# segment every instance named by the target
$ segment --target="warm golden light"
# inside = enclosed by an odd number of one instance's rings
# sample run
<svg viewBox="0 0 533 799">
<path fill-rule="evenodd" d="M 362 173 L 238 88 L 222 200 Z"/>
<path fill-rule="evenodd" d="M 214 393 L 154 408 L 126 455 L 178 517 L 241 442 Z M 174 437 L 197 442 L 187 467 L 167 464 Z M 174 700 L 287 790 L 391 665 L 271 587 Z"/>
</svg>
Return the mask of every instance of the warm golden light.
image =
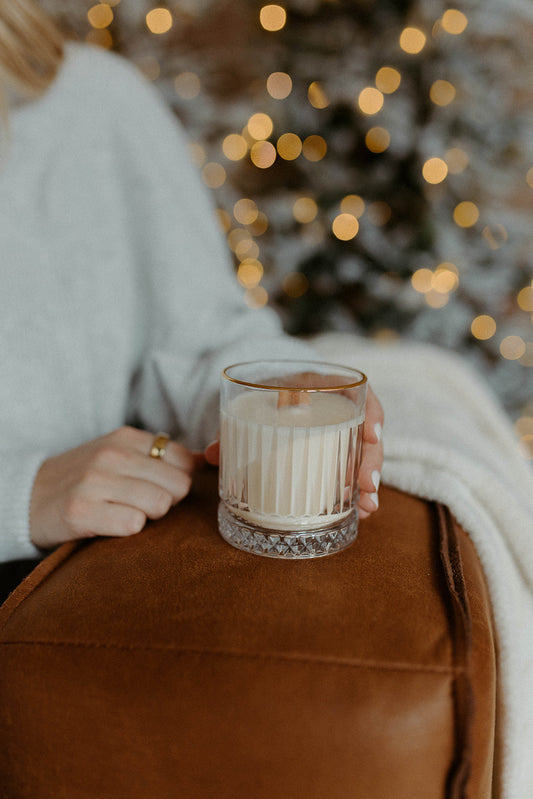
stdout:
<svg viewBox="0 0 533 799">
<path fill-rule="evenodd" d="M 203 168 L 201 172 L 202 178 L 205 184 L 210 188 L 218 188 L 223 185 L 226 179 L 226 172 L 223 166 L 215 162 L 208 162 Z"/>
<path fill-rule="evenodd" d="M 254 236 L 260 236 L 264 234 L 267 230 L 269 225 L 268 219 L 265 213 L 259 211 L 257 217 L 251 224 L 251 229 Z"/>
<path fill-rule="evenodd" d="M 430 291 L 424 294 L 424 298 L 427 304 L 431 307 L 437 309 L 444 307 L 448 303 L 449 299 L 449 293 L 441 293 L 432 289 Z"/>
<path fill-rule="evenodd" d="M 448 293 L 457 288 L 459 282 L 458 277 L 458 271 L 454 264 L 445 262 L 439 265 L 436 269 L 432 277 L 432 289 L 439 293 Z"/>
<path fill-rule="evenodd" d="M 523 310 L 529 312 L 533 312 L 533 287 L 527 286 L 520 290 L 517 296 L 517 302 L 519 307 Z"/>
<path fill-rule="evenodd" d="M 242 224 L 249 225 L 253 223 L 257 219 L 258 213 L 257 205 L 253 200 L 246 198 L 242 198 L 235 203 L 233 209 L 233 213 L 236 220 Z"/>
<path fill-rule="evenodd" d="M 237 278 L 239 282 L 243 287 L 248 289 L 256 287 L 262 279 L 264 271 L 263 266 L 259 260 L 252 258 L 247 258 L 240 263 L 237 272 Z"/>
<path fill-rule="evenodd" d="M 526 350 L 526 346 L 524 341 L 520 336 L 514 335 L 508 335 L 500 342 L 500 351 L 503 357 L 508 360 L 517 360 L 523 356 Z"/>
<path fill-rule="evenodd" d="M 463 201 L 456 206 L 453 213 L 454 220 L 457 225 L 463 228 L 469 228 L 476 224 L 479 218 L 479 211 L 476 205 L 470 201 Z"/>
<path fill-rule="evenodd" d="M 252 147 L 250 151 L 250 157 L 253 164 L 257 167 L 263 169 L 271 167 L 274 163 L 276 159 L 276 149 L 270 142 L 264 141 L 257 141 Z"/>
<path fill-rule="evenodd" d="M 367 133 L 365 137 L 365 142 L 366 146 L 371 152 L 378 153 L 382 153 L 389 147 L 391 138 L 389 131 L 382 127 L 372 127 Z"/>
<path fill-rule="evenodd" d="M 286 72 L 274 72 L 269 75 L 266 84 L 267 91 L 272 98 L 277 99 L 284 99 L 289 96 L 292 90 L 292 79 Z"/>
<path fill-rule="evenodd" d="M 435 157 L 427 160 L 423 165 L 422 172 L 424 179 L 431 184 L 438 184 L 446 179 L 448 172 L 448 166 L 444 160 L 440 158 Z"/>
<path fill-rule="evenodd" d="M 460 148 L 452 148 L 446 151 L 445 156 L 445 160 L 448 166 L 448 169 L 451 174 L 458 174 L 465 170 L 469 162 L 468 154 Z"/>
<path fill-rule="evenodd" d="M 383 106 L 384 100 L 382 92 L 373 87 L 365 87 L 360 93 L 358 97 L 358 104 L 361 111 L 367 115 L 374 115 L 380 111 Z"/>
<path fill-rule="evenodd" d="M 217 208 L 216 213 L 217 218 L 221 228 L 227 234 L 231 228 L 231 218 L 229 214 L 226 210 L 221 208 Z"/>
<path fill-rule="evenodd" d="M 246 291 L 245 293 L 244 300 L 248 307 L 252 309 L 257 309 L 265 306 L 268 301 L 268 294 L 265 288 L 261 286 L 257 286 Z"/>
<path fill-rule="evenodd" d="M 91 45 L 98 46 L 104 49 L 111 49 L 113 46 L 113 38 L 108 28 L 99 28 L 101 29 L 91 28 L 85 36 L 85 41 Z"/>
<path fill-rule="evenodd" d="M 427 268 L 420 268 L 415 271 L 411 277 L 411 282 L 413 287 L 417 292 L 425 294 L 432 289 L 433 273 L 431 269 Z"/>
<path fill-rule="evenodd" d="M 300 272 L 291 272 L 284 279 L 282 285 L 284 291 L 290 298 L 297 298 L 303 296 L 309 288 L 309 282 L 306 276 Z"/>
<path fill-rule="evenodd" d="M 282 6 L 275 4 L 268 4 L 270 5 L 263 6 L 260 11 L 260 24 L 265 30 L 273 32 L 281 30 L 286 25 L 286 11 Z"/>
<path fill-rule="evenodd" d="M 349 213 L 358 218 L 364 213 L 365 207 L 365 202 L 359 195 L 352 194 L 344 196 L 340 203 L 340 210 L 346 213 Z"/>
<path fill-rule="evenodd" d="M 378 89 L 385 94 L 390 94 L 394 92 L 399 88 L 401 81 L 401 74 L 394 68 L 385 66 L 385 67 L 380 68 L 376 74 L 375 82 Z"/>
<path fill-rule="evenodd" d="M 526 181 L 529 186 L 529 187 L 533 189 L 533 167 L 532 167 L 527 171 L 526 176 Z"/>
<path fill-rule="evenodd" d="M 317 203 L 311 197 L 301 197 L 294 202 L 293 209 L 293 215 L 296 221 L 306 224 L 312 221 L 316 218 L 318 211 Z"/>
<path fill-rule="evenodd" d="M 311 135 L 304 140 L 303 145 L 303 154 L 306 159 L 313 162 L 315 161 L 319 161 L 324 158 L 327 152 L 327 144 L 324 138 L 318 135 Z"/>
<path fill-rule="evenodd" d="M 285 160 L 294 160 L 302 153 L 302 141 L 298 135 L 291 133 L 286 133 L 279 137 L 277 144 L 277 151 L 281 158 Z"/>
<path fill-rule="evenodd" d="M 251 137 L 258 141 L 268 139 L 273 130 L 273 122 L 269 115 L 265 113 L 256 113 L 249 118 L 247 125 L 247 129 Z"/>
<path fill-rule="evenodd" d="M 468 24 L 468 19 L 464 13 L 456 9 L 448 9 L 443 15 L 441 22 L 442 27 L 447 33 L 456 35 L 462 33 L 466 28 Z"/>
<path fill-rule="evenodd" d="M 176 94 L 184 99 L 192 99 L 198 96 L 201 90 L 201 82 L 199 76 L 193 72 L 184 72 L 176 75 L 174 82 L 174 87 Z"/>
<path fill-rule="evenodd" d="M 113 22 L 114 16 L 112 9 L 108 3 L 99 3 L 90 8 L 87 13 L 88 21 L 93 28 L 100 29 L 106 28 Z"/>
<path fill-rule="evenodd" d="M 230 248 L 233 252 L 236 252 L 240 244 L 244 242 L 246 244 L 246 248 L 252 240 L 250 233 L 246 230 L 242 228 L 233 228 L 229 233 L 227 237 L 228 244 Z"/>
<path fill-rule="evenodd" d="M 312 106 L 318 109 L 323 109 L 329 106 L 329 100 L 322 86 L 318 81 L 313 81 L 308 88 L 308 100 Z"/>
<path fill-rule="evenodd" d="M 430 98 L 432 102 L 439 106 L 445 106 L 450 104 L 455 99 L 456 93 L 455 87 L 448 81 L 439 79 L 433 83 L 430 89 Z"/>
<path fill-rule="evenodd" d="M 424 48 L 426 41 L 426 35 L 419 28 L 413 27 L 405 27 L 401 34 L 399 41 L 401 49 L 408 54 L 418 54 Z"/>
<path fill-rule="evenodd" d="M 169 31 L 172 26 L 173 22 L 172 16 L 169 10 L 165 8 L 154 8 L 146 14 L 146 24 L 151 33 L 156 34 L 163 34 Z"/>
<path fill-rule="evenodd" d="M 223 139 L 222 148 L 224 154 L 229 160 L 236 161 L 241 160 L 246 154 L 248 150 L 248 146 L 244 137 L 238 134 L 229 134 Z"/>
<path fill-rule="evenodd" d="M 341 213 L 333 219 L 332 230 L 336 238 L 343 241 L 347 241 L 353 239 L 357 234 L 359 230 L 359 222 L 353 215 L 346 213 Z"/>
<path fill-rule="evenodd" d="M 487 340 L 494 336 L 497 328 L 495 320 L 490 315 L 480 315 L 475 317 L 471 324 L 471 332 L 474 337 L 479 340 Z"/>
</svg>

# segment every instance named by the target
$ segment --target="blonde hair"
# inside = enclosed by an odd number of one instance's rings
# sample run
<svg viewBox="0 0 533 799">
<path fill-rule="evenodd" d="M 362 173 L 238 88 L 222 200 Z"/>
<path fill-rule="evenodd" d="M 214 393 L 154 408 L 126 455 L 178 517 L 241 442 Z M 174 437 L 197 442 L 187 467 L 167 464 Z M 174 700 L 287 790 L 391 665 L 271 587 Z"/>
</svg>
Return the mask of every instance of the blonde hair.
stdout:
<svg viewBox="0 0 533 799">
<path fill-rule="evenodd" d="M 0 82 L 9 85 L 25 96 L 34 97 L 43 93 L 54 80 L 63 58 L 63 36 L 50 17 L 31 0 L 0 0 Z"/>
</svg>

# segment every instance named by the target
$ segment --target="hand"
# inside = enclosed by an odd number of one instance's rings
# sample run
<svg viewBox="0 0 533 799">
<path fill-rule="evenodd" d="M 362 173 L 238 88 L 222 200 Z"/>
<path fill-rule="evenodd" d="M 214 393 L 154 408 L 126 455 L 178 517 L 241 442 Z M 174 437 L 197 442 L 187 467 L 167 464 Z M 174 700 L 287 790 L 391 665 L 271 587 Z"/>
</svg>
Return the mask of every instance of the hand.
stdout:
<svg viewBox="0 0 533 799">
<path fill-rule="evenodd" d="M 191 476 L 199 457 L 175 442 L 168 442 L 163 458 L 149 458 L 149 452 L 154 436 L 150 433 L 129 427 L 123 427 L 111 433 L 56 456 L 50 458 L 43 463 L 35 479 L 31 502 L 31 539 L 36 546 L 46 548 L 74 539 L 96 536 L 125 536 L 139 532 L 145 525 L 147 518 L 154 519 L 164 516 L 171 507 L 186 496 L 191 486 Z"/>
<path fill-rule="evenodd" d="M 381 435 L 384 419 L 383 408 L 370 386 L 368 385 L 366 405 L 362 455 L 358 480 L 360 491 L 358 506 L 360 519 L 365 519 L 378 509 L 378 491 L 383 461 L 383 447 L 381 441 Z M 220 444 L 217 439 L 207 447 L 204 454 L 206 461 L 213 465 L 218 465 L 219 461 Z"/>
</svg>

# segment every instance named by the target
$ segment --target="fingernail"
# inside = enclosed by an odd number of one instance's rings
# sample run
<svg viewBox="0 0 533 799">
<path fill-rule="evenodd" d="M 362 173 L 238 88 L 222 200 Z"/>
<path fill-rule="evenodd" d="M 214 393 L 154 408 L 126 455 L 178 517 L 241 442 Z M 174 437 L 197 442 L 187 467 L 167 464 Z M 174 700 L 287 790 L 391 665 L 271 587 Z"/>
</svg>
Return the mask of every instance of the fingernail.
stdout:
<svg viewBox="0 0 533 799">
<path fill-rule="evenodd" d="M 377 492 L 370 495 L 369 496 L 370 500 L 373 502 L 377 510 L 378 507 L 379 509 L 379 501 Z"/>
<path fill-rule="evenodd" d="M 372 482 L 375 488 L 375 489 L 377 493 L 380 483 L 381 476 L 379 471 L 378 470 L 374 470 L 371 475 Z"/>
<path fill-rule="evenodd" d="M 382 437 L 382 426 L 379 422 L 374 425 L 374 429 L 378 442 L 380 442 Z"/>
</svg>

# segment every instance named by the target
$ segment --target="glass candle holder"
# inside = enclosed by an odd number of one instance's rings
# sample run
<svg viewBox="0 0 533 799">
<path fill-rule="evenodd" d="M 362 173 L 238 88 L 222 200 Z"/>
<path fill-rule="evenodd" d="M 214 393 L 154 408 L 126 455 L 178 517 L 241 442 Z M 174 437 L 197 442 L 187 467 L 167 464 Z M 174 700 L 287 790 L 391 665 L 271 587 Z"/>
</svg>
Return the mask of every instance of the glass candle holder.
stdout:
<svg viewBox="0 0 533 799">
<path fill-rule="evenodd" d="M 349 545 L 357 536 L 358 522 L 357 503 L 358 493 L 357 476 L 361 456 L 367 385 L 367 377 L 358 370 L 322 362 L 266 360 L 238 364 L 227 367 L 222 374 L 220 419 L 219 531 L 227 542 L 240 549 L 263 556 L 297 559 L 317 557 L 335 553 Z"/>
</svg>

